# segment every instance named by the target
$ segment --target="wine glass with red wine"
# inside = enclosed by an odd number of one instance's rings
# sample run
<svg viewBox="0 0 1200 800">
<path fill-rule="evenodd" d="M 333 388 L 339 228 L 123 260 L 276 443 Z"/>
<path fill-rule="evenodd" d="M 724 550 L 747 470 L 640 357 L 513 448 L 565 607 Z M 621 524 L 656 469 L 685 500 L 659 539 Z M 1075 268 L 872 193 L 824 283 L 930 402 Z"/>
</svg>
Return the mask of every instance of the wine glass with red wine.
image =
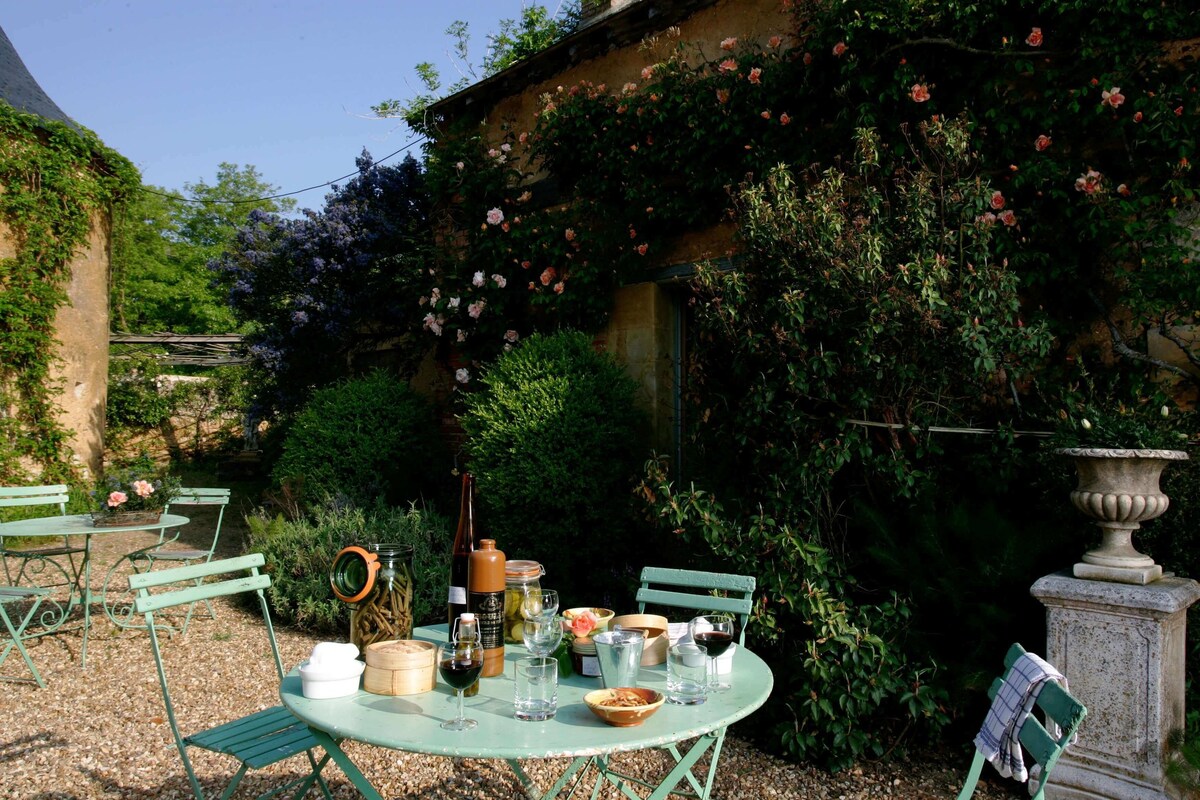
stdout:
<svg viewBox="0 0 1200 800">
<path fill-rule="evenodd" d="M 477 640 L 461 640 L 456 642 L 440 645 L 438 652 L 438 665 L 439 673 L 443 681 L 457 692 L 458 704 L 457 716 L 453 719 L 442 722 L 440 727 L 449 730 L 461 731 L 475 728 L 478 721 L 465 718 L 463 704 L 464 691 L 480 677 L 484 662 L 484 650 Z"/>
<path fill-rule="evenodd" d="M 706 648 L 709 661 L 709 692 L 726 692 L 731 688 L 729 683 L 720 681 L 716 663 L 716 659 L 725 653 L 734 642 L 734 620 L 732 616 L 724 614 L 712 614 L 695 617 L 689 624 L 689 630 L 695 643 Z"/>
</svg>

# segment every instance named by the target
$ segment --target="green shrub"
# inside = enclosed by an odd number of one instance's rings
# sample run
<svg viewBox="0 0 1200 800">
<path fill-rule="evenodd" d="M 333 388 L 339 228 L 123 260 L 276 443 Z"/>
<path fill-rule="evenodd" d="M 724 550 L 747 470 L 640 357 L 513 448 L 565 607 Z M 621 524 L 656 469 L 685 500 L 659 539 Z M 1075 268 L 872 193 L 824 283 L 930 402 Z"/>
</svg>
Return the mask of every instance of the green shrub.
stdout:
<svg viewBox="0 0 1200 800">
<path fill-rule="evenodd" d="M 643 417 L 634 404 L 635 384 L 610 357 L 593 351 L 589 338 L 581 333 L 561 333 L 549 336 L 535 335 L 496 361 L 480 378 L 483 389 L 467 397 L 462 424 L 468 435 L 467 448 L 472 469 L 476 474 L 484 530 L 510 558 L 539 560 L 547 570 L 546 584 L 570 593 L 564 603 L 597 605 L 607 601 L 602 593 L 614 591 L 630 566 L 640 567 L 642 548 L 635 546 L 631 491 L 642 454 L 639 444 Z"/>
<path fill-rule="evenodd" d="M 130 359 L 110 360 L 106 407 L 106 424 L 111 431 L 154 428 L 169 419 L 176 404 L 171 392 L 160 392 L 159 382 L 163 372 L 161 366 L 153 357 L 137 356 Z"/>
<path fill-rule="evenodd" d="M 310 630 L 348 636 L 349 606 L 333 597 L 328 572 L 337 553 L 347 545 L 366 545 L 377 542 L 395 542 L 413 546 L 414 597 L 412 610 L 417 625 L 441 622 L 445 612 L 445 589 L 449 566 L 450 521 L 440 515 L 412 504 L 407 509 L 379 506 L 370 510 L 329 503 L 314 508 L 312 517 L 287 522 L 281 515 L 271 518 L 260 513 L 247 518 L 249 529 L 249 551 L 263 553 L 272 582 L 268 595 L 272 610 L 279 620 Z"/>
<path fill-rule="evenodd" d="M 294 420 L 282 444 L 283 453 L 273 470 L 273 479 L 280 484 L 291 483 L 304 497 L 316 498 L 328 493 L 362 505 L 372 505 L 378 498 L 392 504 L 408 502 L 420 497 L 430 475 L 437 473 L 429 467 L 438 453 L 437 425 L 431 407 L 402 380 L 380 369 L 361 377 L 348 379 L 316 391 Z"/>
</svg>

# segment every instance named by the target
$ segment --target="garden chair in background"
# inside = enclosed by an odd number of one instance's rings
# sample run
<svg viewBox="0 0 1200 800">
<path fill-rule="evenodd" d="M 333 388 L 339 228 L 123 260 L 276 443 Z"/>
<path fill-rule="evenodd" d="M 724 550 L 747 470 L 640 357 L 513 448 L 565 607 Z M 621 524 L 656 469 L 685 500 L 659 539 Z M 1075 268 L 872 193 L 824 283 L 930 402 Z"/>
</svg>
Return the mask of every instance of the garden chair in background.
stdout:
<svg viewBox="0 0 1200 800">
<path fill-rule="evenodd" d="M 72 545 L 68 536 L 63 534 L 61 544 L 30 547 L 21 546 L 14 548 L 0 535 L 0 559 L 3 563 L 6 583 L 18 587 L 26 577 L 38 575 L 38 585 L 44 588 L 59 585 L 67 585 L 77 592 L 80 584 L 82 559 L 86 557 L 86 536 L 84 545 Z M 43 486 L 0 487 L 0 508 L 43 506 L 57 506 L 59 515 L 66 516 L 66 506 L 69 499 L 67 485 L 47 485 Z M 46 569 L 51 566 L 63 574 L 63 581 L 46 581 L 44 574 Z M 14 580 L 9 563 L 10 558 L 21 562 Z M 67 563 L 66 567 L 56 559 L 65 556 Z M 76 562 L 77 554 L 82 558 Z"/>
<path fill-rule="evenodd" d="M 1086 708 L 1063 687 L 1053 680 L 1044 681 L 1035 695 L 1025 690 L 1030 672 L 1023 658 L 1027 653 L 1020 644 L 1012 644 L 1004 659 L 1006 669 L 1004 675 L 993 682 L 988 692 L 994 703 L 985 727 L 997 717 L 1028 712 L 1027 716 L 1015 716 L 1016 727 L 1013 732 L 1020 744 L 1037 763 L 1039 771 L 1029 770 L 1029 781 L 1038 780 L 1036 792 L 1032 794 L 1033 800 L 1043 800 L 1047 781 L 1060 756 L 1073 740 L 1087 712 Z M 987 757 L 977 744 L 975 757 L 958 800 L 971 800 Z M 1034 708 L 1040 709 L 1047 721 L 1040 721 L 1032 712 Z M 1051 733 L 1048 727 L 1058 729 L 1057 736 Z M 1002 693 L 1007 684 L 1009 691 Z M 1002 701 L 995 702 L 999 695 Z"/>
<path fill-rule="evenodd" d="M 263 589 L 270 585 L 270 577 L 259 572 L 265 561 L 261 553 L 132 575 L 129 579 L 131 589 L 136 590 L 135 611 L 144 615 L 169 723 L 195 797 L 204 800 L 204 795 L 187 752 L 189 746 L 233 756 L 241 764 L 222 797 L 231 797 L 247 770 L 263 768 L 297 754 L 306 753 L 310 767 L 307 774 L 260 796 L 268 797 L 294 789 L 293 797 L 302 797 L 315 781 L 328 799 L 333 799 L 320 773 L 330 758 L 326 753 L 318 761 L 312 749 L 317 745 L 308 728 L 281 705 L 275 706 L 188 736 L 181 735 L 170 693 L 166 669 L 155 622 L 156 612 L 214 598 L 251 593 L 256 594 L 264 622 L 265 634 L 270 643 L 277 680 L 282 681 L 284 672 Z M 240 669 L 252 669 L 262 663 L 251 642 L 244 642 L 245 657 L 238 662 Z M 220 577 L 216 582 L 202 582 L 211 577 Z M 234 641 L 221 644 L 226 647 L 234 646 Z M 159 593 L 151 595 L 150 589 L 160 589 Z"/>
<path fill-rule="evenodd" d="M 5 630 L 0 631 L 0 644 L 3 648 L 0 652 L 0 664 L 4 663 L 15 647 L 32 673 L 32 682 L 44 689 L 45 683 L 24 646 L 26 626 L 34 617 L 40 604 L 49 591 L 38 587 L 24 587 L 0 586 L 0 622 Z M 0 676 L 0 680 L 9 681 L 29 681 L 29 679 L 7 676 Z M 10 606 L 14 609 L 15 613 L 10 615 Z"/>
<path fill-rule="evenodd" d="M 644 613 L 647 606 L 687 609 L 693 612 L 689 617 L 707 613 L 727 613 L 737 617 L 737 641 L 739 646 L 744 645 L 745 632 L 752 608 L 756 580 L 753 576 L 651 567 L 645 567 L 641 574 L 641 585 L 636 596 L 639 613 Z M 675 766 L 662 781 L 653 784 L 609 768 L 607 757 L 597 757 L 596 764 L 606 779 L 627 794 L 631 791 L 624 783 L 631 783 L 652 789 L 656 786 L 674 788 L 685 779 L 700 800 L 709 799 L 726 731 L 722 728 L 700 736 L 686 753 L 681 753 L 675 743 L 663 748 L 672 756 Z M 692 767 L 711 749 L 706 779 L 702 782 L 692 774 Z"/>
<path fill-rule="evenodd" d="M 181 488 L 164 509 L 164 513 L 174 511 L 179 514 L 179 507 L 213 506 L 217 508 L 217 515 L 211 539 L 207 549 L 195 548 L 187 549 L 164 546 L 149 551 L 139 557 L 148 562 L 147 569 L 152 568 L 156 562 L 161 561 L 176 564 L 184 564 L 196 562 L 208 563 L 212 558 L 220 536 L 222 522 L 226 507 L 230 501 L 230 490 L 225 488 Z M 194 603 L 188 607 L 180 632 L 185 635 L 194 610 Z M 211 618 L 215 620 L 215 613 L 210 602 L 206 600 L 205 604 Z M 166 528 L 160 534 L 160 541 L 166 543 Z M 195 524 L 194 518 L 188 527 L 190 532 Z"/>
</svg>

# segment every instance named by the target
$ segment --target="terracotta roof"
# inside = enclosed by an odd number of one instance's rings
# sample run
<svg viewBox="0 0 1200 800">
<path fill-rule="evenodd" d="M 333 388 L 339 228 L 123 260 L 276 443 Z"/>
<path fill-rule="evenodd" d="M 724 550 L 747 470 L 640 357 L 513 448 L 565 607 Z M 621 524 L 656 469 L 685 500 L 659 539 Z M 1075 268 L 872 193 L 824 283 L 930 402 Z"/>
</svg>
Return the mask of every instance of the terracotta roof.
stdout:
<svg viewBox="0 0 1200 800">
<path fill-rule="evenodd" d="M 60 122 L 78 130 L 76 125 L 45 92 L 30 73 L 5 32 L 0 27 L 0 98 L 17 110 L 36 115 L 48 120 Z"/>
</svg>

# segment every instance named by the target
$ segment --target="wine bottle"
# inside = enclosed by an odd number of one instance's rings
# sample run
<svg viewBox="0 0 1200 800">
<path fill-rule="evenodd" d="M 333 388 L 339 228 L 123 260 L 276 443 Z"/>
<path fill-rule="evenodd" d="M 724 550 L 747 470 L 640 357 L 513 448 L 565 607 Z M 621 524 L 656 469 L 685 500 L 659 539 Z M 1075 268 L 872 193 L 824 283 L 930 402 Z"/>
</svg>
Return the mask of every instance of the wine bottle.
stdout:
<svg viewBox="0 0 1200 800">
<path fill-rule="evenodd" d="M 448 599 L 448 623 L 452 626 L 459 615 L 468 610 L 467 585 L 469 557 L 479 544 L 474 517 L 474 494 L 475 480 L 473 474 L 463 472 L 460 508 L 460 515 L 452 551 Z"/>
<path fill-rule="evenodd" d="M 475 614 L 480 638 L 484 651 L 484 665 L 482 677 L 492 677 L 502 673 L 504 662 L 504 639 L 505 554 L 497 549 L 493 539 L 481 539 L 479 548 L 470 553 L 468 576 L 468 601 L 471 612 Z"/>
</svg>

